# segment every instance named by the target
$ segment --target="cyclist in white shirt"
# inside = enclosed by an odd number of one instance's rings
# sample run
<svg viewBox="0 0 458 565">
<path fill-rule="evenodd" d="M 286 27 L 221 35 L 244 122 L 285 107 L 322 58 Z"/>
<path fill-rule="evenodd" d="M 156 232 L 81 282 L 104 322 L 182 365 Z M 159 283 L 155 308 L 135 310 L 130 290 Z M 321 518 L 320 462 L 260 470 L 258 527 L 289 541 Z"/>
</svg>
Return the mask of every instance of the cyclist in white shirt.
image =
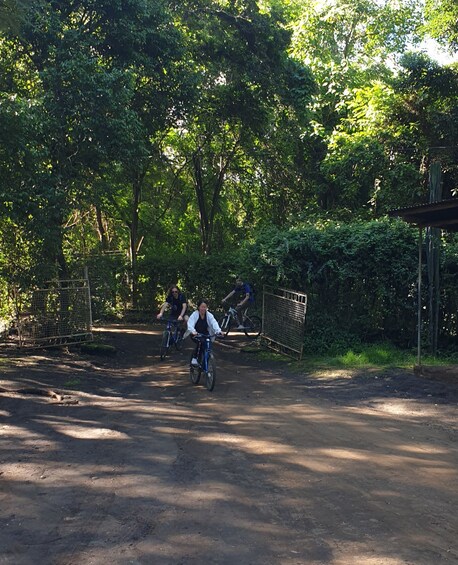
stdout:
<svg viewBox="0 0 458 565">
<path fill-rule="evenodd" d="M 190 364 L 197 365 L 198 363 L 198 359 L 200 351 L 201 342 L 194 337 L 198 334 L 210 335 L 212 337 L 218 335 L 222 335 L 221 329 L 212 313 L 208 311 L 208 306 L 206 300 L 200 300 L 197 305 L 197 310 L 190 315 L 188 322 L 188 331 L 191 335 L 191 339 L 197 344 Z"/>
</svg>

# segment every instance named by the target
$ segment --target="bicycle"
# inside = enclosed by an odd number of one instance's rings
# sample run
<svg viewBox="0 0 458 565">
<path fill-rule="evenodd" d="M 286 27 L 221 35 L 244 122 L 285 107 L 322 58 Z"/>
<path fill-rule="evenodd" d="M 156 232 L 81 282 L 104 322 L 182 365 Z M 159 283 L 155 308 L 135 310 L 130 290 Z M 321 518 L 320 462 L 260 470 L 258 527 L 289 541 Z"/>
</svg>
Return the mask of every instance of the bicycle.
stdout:
<svg viewBox="0 0 458 565">
<path fill-rule="evenodd" d="M 166 328 L 163 333 L 162 338 L 160 349 L 160 359 L 164 360 L 171 347 L 174 345 L 177 350 L 181 350 L 183 343 L 183 333 L 181 327 L 180 329 L 181 322 L 172 318 L 167 320 L 160 320 L 167 324 Z"/>
<path fill-rule="evenodd" d="M 190 380 L 195 386 L 199 383 L 202 372 L 205 374 L 205 384 L 208 391 L 212 391 L 214 389 L 216 378 L 216 366 L 212 350 L 213 344 L 212 337 L 206 334 L 198 334 L 193 338 L 201 341 L 201 346 L 197 365 L 193 365 L 191 361 L 193 360 L 194 352 L 192 353 L 190 361 Z"/>
<path fill-rule="evenodd" d="M 260 317 L 256 315 L 248 316 L 246 309 L 243 315 L 244 334 L 248 337 L 255 338 L 260 335 L 262 327 L 262 322 Z M 219 325 L 224 336 L 227 336 L 233 325 L 239 326 L 238 315 L 236 308 L 229 306 L 224 315 L 219 322 Z"/>
</svg>

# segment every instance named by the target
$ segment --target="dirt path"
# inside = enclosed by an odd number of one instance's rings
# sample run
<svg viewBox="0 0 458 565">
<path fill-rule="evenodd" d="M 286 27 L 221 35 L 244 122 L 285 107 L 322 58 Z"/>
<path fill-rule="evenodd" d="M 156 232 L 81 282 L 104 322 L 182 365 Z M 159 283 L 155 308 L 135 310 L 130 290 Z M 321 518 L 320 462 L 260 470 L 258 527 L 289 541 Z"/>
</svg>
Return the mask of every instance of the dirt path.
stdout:
<svg viewBox="0 0 458 565">
<path fill-rule="evenodd" d="M 44 352 L 19 358 L 0 357 L 0 388 L 47 388 L 66 395 L 59 399 L 28 394 L 0 393 L 0 565 L 142 564 L 238 564 L 427 565 L 458 563 L 457 386 L 416 377 L 408 373 L 290 375 L 281 366 L 217 345 L 218 376 L 213 394 L 191 384 L 187 375 L 188 349 L 161 363 L 157 357 L 159 335 L 156 327 L 111 327 L 101 332 L 119 351 L 115 358 Z"/>
</svg>

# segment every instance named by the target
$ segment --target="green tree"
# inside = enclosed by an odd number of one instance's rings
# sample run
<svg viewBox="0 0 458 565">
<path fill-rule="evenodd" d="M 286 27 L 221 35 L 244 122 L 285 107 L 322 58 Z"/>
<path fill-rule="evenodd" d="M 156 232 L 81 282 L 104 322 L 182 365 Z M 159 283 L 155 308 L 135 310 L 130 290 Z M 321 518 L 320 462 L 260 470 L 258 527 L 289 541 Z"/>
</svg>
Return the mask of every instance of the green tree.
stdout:
<svg viewBox="0 0 458 565">
<path fill-rule="evenodd" d="M 46 232 L 45 236 L 48 255 L 57 259 L 62 276 L 66 276 L 65 244 L 67 219 L 73 209 L 84 201 L 101 205 L 100 195 L 96 200 L 93 192 L 94 180 L 106 174 L 115 162 L 122 170 L 124 181 L 130 184 L 132 192 L 129 226 L 133 278 L 135 282 L 135 265 L 140 236 L 138 232 L 138 206 L 142 183 L 155 152 L 154 138 L 175 116 L 175 110 L 181 106 L 177 90 L 180 56 L 178 48 L 180 34 L 174 25 L 173 17 L 166 3 L 133 1 L 124 7 L 110 1 L 92 2 L 83 0 L 74 3 L 44 2 L 28 6 L 19 34 L 10 29 L 8 35 L 18 58 L 18 67 L 29 68 L 38 88 L 29 96 L 40 112 L 39 121 L 41 129 L 39 143 L 46 157 L 43 166 L 44 172 L 37 185 L 26 184 L 24 189 L 35 196 L 39 194 L 44 203 Z M 12 85 L 12 95 L 18 85 Z"/>
<path fill-rule="evenodd" d="M 426 31 L 452 52 L 458 52 L 458 3 L 454 0 L 426 0 L 425 7 L 425 17 L 426 21 L 425 26 Z"/>
<path fill-rule="evenodd" d="M 444 195 L 452 196 L 457 183 L 456 172 L 456 151 L 457 75 L 453 68 L 442 67 L 424 55 L 412 54 L 402 58 L 400 70 L 388 82 L 375 81 L 363 87 L 353 89 L 352 94 L 346 105 L 346 116 L 335 129 L 329 140 L 329 151 L 323 162 L 322 171 L 327 181 L 323 193 L 327 206 L 364 217 L 370 214 L 380 215 L 391 208 L 411 205 L 423 201 L 427 201 L 429 168 L 432 161 L 441 160 L 444 174 Z"/>
<path fill-rule="evenodd" d="M 358 134 L 354 131 L 355 113 L 358 102 L 372 90 L 375 98 L 375 106 L 385 105 L 383 86 L 389 84 L 392 71 L 386 64 L 387 60 L 394 62 L 400 53 L 404 52 L 407 44 L 420 38 L 415 34 L 420 16 L 420 8 L 414 0 L 373 2 L 368 0 L 349 2 L 345 0 L 330 0 L 326 2 L 309 0 L 305 2 L 292 2 L 290 12 L 290 27 L 293 31 L 292 54 L 312 68 L 318 87 L 310 106 L 312 128 L 308 138 L 320 139 L 322 147 L 317 156 L 313 179 L 317 203 L 326 211 L 339 214 L 355 213 L 360 207 L 367 208 L 374 191 L 378 189 L 382 171 L 389 157 L 383 156 L 384 148 L 382 141 L 359 125 Z M 348 131 L 349 120 L 353 120 L 352 131 Z"/>
<path fill-rule="evenodd" d="M 0 4 L 0 32 L 6 32 L 13 31 L 17 33 L 19 31 L 21 23 L 28 8 L 29 8 L 33 0 L 3 0 Z"/>
<path fill-rule="evenodd" d="M 315 98 L 314 105 L 318 129 L 329 135 L 345 113 L 345 103 L 353 88 L 361 86 L 371 79 L 387 76 L 388 72 L 385 63 L 387 57 L 404 52 L 407 44 L 415 39 L 415 31 L 420 15 L 418 3 L 414 0 L 372 2 L 371 0 L 359 0 L 352 2 L 345 0 L 332 0 L 325 2 L 314 0 L 293 3 L 291 27 L 293 31 L 292 51 L 296 56 L 311 66 L 320 88 Z"/>
<path fill-rule="evenodd" d="M 287 57 L 286 50 L 289 44 L 289 35 L 279 24 L 276 14 L 261 12 L 256 3 L 248 0 L 244 2 L 213 3 L 206 9 L 197 10 L 193 18 L 187 18 L 188 33 L 194 38 L 190 46 L 192 59 L 198 74 L 199 105 L 188 114 L 177 132 L 171 158 L 176 171 L 180 170 L 185 183 L 193 189 L 195 205 L 191 203 L 191 210 L 198 212 L 201 249 L 208 255 L 216 241 L 224 245 L 224 233 L 239 232 L 250 216 L 251 199 L 256 199 L 253 182 L 244 183 L 250 174 L 261 178 L 263 149 L 279 121 L 276 112 L 288 107 L 291 114 L 304 108 L 313 87 L 311 78 L 305 67 Z M 249 198 L 243 198 L 248 191 Z"/>
<path fill-rule="evenodd" d="M 415 153 L 422 177 L 422 194 L 426 201 L 429 193 L 428 179 L 431 163 L 436 160 L 442 162 L 443 180 L 443 197 L 450 197 L 456 189 L 458 182 L 456 162 L 458 139 L 458 71 L 452 67 L 442 67 L 423 54 L 411 54 L 405 56 L 402 62 L 403 67 L 393 84 L 396 95 L 396 102 L 393 106 L 391 121 L 399 127 L 410 132 L 411 148 Z"/>
<path fill-rule="evenodd" d="M 370 84 L 353 90 L 352 95 L 347 104 L 347 115 L 340 123 L 329 140 L 329 150 L 322 164 L 322 172 L 326 181 L 320 193 L 324 207 L 338 210 L 341 217 L 365 217 L 378 216 L 393 208 L 410 205 L 421 197 L 420 161 L 415 146 L 418 140 L 407 124 L 402 124 L 393 119 L 399 100 L 392 86 L 380 81 L 375 81 Z"/>
</svg>

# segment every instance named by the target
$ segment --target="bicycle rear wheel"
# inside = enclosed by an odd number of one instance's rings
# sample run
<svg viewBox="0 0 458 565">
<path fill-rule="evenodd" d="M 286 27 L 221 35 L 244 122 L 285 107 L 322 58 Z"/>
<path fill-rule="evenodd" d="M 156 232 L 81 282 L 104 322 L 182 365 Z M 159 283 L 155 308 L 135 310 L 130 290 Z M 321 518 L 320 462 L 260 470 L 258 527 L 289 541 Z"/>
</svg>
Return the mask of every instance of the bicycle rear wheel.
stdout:
<svg viewBox="0 0 458 565">
<path fill-rule="evenodd" d="M 231 319 L 229 315 L 225 315 L 220 319 L 219 323 L 218 323 L 224 336 L 226 336 L 229 332 L 231 325 Z"/>
<path fill-rule="evenodd" d="M 163 334 L 161 346 L 160 351 L 160 360 L 164 360 L 167 354 L 170 344 L 170 334 L 168 331 L 164 331 Z"/>
<path fill-rule="evenodd" d="M 262 322 L 260 317 L 253 315 L 245 318 L 244 323 L 244 331 L 247 336 L 251 338 L 255 338 L 259 336 L 261 332 L 262 326 Z"/>
<path fill-rule="evenodd" d="M 214 389 L 216 378 L 216 365 L 213 357 L 212 354 L 208 360 L 208 365 L 206 375 L 206 387 L 208 391 L 212 391 Z"/>
<path fill-rule="evenodd" d="M 201 370 L 200 366 L 196 365 L 192 365 L 191 362 L 192 359 L 194 354 L 192 354 L 190 360 L 189 365 L 189 369 L 190 379 L 192 383 L 192 384 L 196 385 L 199 383 L 201 374 Z"/>
</svg>

